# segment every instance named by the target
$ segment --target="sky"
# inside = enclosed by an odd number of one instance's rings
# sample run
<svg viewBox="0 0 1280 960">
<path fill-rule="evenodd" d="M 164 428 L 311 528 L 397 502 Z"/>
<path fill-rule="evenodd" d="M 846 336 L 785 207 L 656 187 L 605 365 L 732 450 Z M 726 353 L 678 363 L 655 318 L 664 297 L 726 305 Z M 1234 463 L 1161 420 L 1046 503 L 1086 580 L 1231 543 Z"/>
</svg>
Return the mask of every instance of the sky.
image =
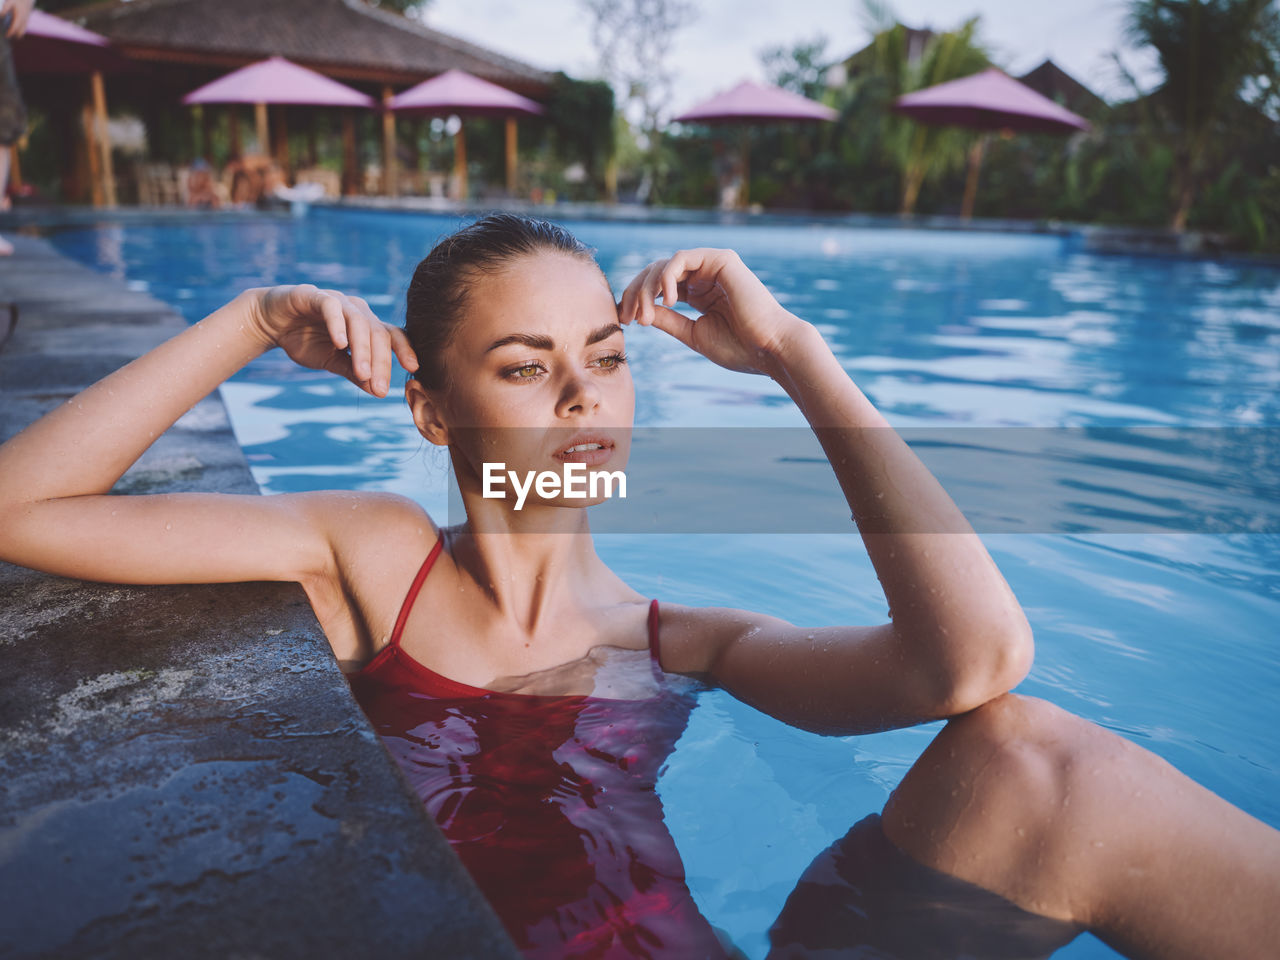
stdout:
<svg viewBox="0 0 1280 960">
<path fill-rule="evenodd" d="M 890 0 L 888 5 L 899 21 L 913 27 L 954 28 L 973 15 L 981 16 L 979 37 L 994 54 L 993 60 L 1015 76 L 1027 72 L 1048 57 L 1106 99 L 1129 99 L 1129 88 L 1110 60 L 1114 50 L 1146 90 L 1158 83 L 1159 72 L 1149 52 L 1132 50 L 1123 38 L 1124 0 Z M 758 51 L 771 46 L 788 46 L 826 34 L 833 61 L 857 50 L 868 41 L 862 0 L 691 0 L 698 10 L 693 21 L 675 34 L 667 61 L 675 82 L 670 112 L 676 113 L 745 79 L 764 80 Z M 580 0 L 432 0 L 423 17 L 427 24 L 546 70 L 561 70 L 582 80 L 598 75 L 591 41 L 590 16 Z"/>
</svg>

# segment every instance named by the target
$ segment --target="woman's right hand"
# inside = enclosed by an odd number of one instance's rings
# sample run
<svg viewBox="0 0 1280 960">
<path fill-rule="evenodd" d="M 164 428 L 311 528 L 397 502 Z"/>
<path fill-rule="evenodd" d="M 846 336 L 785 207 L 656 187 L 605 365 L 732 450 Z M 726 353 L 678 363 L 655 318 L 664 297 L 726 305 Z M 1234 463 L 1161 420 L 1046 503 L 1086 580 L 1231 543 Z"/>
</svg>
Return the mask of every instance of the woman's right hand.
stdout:
<svg viewBox="0 0 1280 960">
<path fill-rule="evenodd" d="M 251 324 L 258 335 L 270 346 L 279 346 L 298 364 L 311 369 L 323 369 L 344 377 L 374 396 L 385 397 L 389 388 L 393 354 L 408 372 L 418 369 L 418 361 L 403 329 L 379 320 L 364 299 L 331 289 L 321 290 L 311 283 L 257 288 L 245 291 Z"/>
</svg>

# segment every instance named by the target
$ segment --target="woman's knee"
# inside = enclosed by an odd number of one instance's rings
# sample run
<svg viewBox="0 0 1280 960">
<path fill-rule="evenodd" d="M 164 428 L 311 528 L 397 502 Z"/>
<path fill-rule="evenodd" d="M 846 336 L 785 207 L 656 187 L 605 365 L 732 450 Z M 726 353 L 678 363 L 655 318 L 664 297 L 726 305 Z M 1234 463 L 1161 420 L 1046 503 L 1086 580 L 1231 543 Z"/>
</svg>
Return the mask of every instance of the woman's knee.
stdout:
<svg viewBox="0 0 1280 960">
<path fill-rule="evenodd" d="M 1006 694 L 950 720 L 909 771 L 884 808 L 885 834 L 904 851 L 927 865 L 974 882 L 1040 912 L 1067 918 L 1069 912 L 1061 905 L 1044 905 L 1033 891 L 1042 887 L 1046 871 L 1053 872 L 1052 857 L 1056 835 L 1070 820 L 1073 787 L 1089 763 L 1101 730 L 1047 702 L 1036 698 Z"/>
<path fill-rule="evenodd" d="M 1009 693 L 993 699 L 973 710 L 950 719 L 904 779 L 897 793 L 923 790 L 947 806 L 953 800 L 966 805 L 979 798 L 1001 806 L 1018 797 L 1048 801 L 1057 798 L 1067 786 L 1066 775 L 1072 774 L 1080 758 L 1092 750 L 1096 727 L 1045 700 Z"/>
</svg>

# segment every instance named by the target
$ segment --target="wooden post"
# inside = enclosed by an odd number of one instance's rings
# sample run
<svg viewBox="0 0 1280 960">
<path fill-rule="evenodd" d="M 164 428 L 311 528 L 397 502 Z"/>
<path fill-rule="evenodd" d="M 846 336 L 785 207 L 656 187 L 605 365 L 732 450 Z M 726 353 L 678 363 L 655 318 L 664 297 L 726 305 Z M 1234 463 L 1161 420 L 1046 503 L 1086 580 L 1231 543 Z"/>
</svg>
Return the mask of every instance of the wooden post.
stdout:
<svg viewBox="0 0 1280 960">
<path fill-rule="evenodd" d="M 342 166 L 342 192 L 344 196 L 358 194 L 360 181 L 355 132 L 354 108 L 343 108 L 342 117 L 343 161 Z"/>
<path fill-rule="evenodd" d="M 961 218 L 965 220 L 971 220 L 976 200 L 976 193 L 983 156 L 989 135 L 981 134 L 972 146 L 969 152 L 967 173 L 961 212 Z"/>
<path fill-rule="evenodd" d="M 612 204 L 617 202 L 618 164 L 616 156 L 609 159 L 606 163 L 604 175 L 604 179 L 606 202 Z"/>
<path fill-rule="evenodd" d="M 744 125 L 741 136 L 741 160 L 742 178 L 740 190 L 740 202 L 743 209 L 747 209 L 749 204 L 750 162 L 750 127 Z"/>
<path fill-rule="evenodd" d="M 233 104 L 228 108 L 229 124 L 229 150 L 232 157 L 243 158 L 242 150 L 239 107 Z"/>
<path fill-rule="evenodd" d="M 101 154 L 101 162 L 102 192 L 106 206 L 114 208 L 117 204 L 116 188 L 114 176 L 103 79 L 101 71 L 94 71 L 91 76 L 91 82 L 94 110 L 94 121 L 97 128 L 97 141 Z"/>
<path fill-rule="evenodd" d="M 506 120 L 506 189 L 508 196 L 514 197 L 516 192 L 517 164 L 517 119 L 515 115 L 507 115 Z"/>
<path fill-rule="evenodd" d="M 397 163 L 395 115 L 388 105 L 394 94 L 390 85 L 383 87 L 382 103 L 384 108 L 383 117 L 383 166 L 384 172 L 383 193 L 387 196 L 398 196 L 398 176 Z"/>
<path fill-rule="evenodd" d="M 19 155 L 19 145 L 16 143 L 8 148 L 10 159 L 10 190 L 15 193 L 20 193 L 23 188 L 23 183 Z"/>
<path fill-rule="evenodd" d="M 100 156 L 98 148 L 92 103 L 91 98 L 84 103 L 82 110 L 82 120 L 86 143 L 91 193 L 92 206 L 99 207 L 103 205 L 103 198 L 100 168 Z"/>
<path fill-rule="evenodd" d="M 466 148 L 465 135 L 465 127 L 461 117 L 459 117 L 460 123 L 458 130 L 454 138 L 454 154 L 455 200 L 466 201 L 468 193 Z"/>
<path fill-rule="evenodd" d="M 255 122 L 258 145 L 257 150 L 258 154 L 266 156 L 270 154 L 270 146 L 268 138 L 268 124 L 267 105 L 263 103 L 255 103 Z"/>
</svg>

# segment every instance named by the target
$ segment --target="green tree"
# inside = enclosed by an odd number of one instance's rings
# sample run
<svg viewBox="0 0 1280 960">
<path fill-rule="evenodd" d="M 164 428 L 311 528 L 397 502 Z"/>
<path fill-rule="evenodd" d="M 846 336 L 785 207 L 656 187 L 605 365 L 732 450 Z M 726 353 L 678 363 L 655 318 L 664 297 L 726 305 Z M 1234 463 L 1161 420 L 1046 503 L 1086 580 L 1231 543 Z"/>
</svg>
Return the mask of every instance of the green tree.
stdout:
<svg viewBox="0 0 1280 960">
<path fill-rule="evenodd" d="M 971 18 L 957 29 L 932 35 L 917 58 L 911 58 L 911 35 L 907 28 L 894 20 L 886 6 L 867 5 L 874 32 L 873 40 L 856 65 L 851 84 L 874 90 L 885 105 L 881 123 L 881 143 L 901 174 L 901 213 L 913 213 L 925 179 L 962 167 L 974 135 L 959 128 L 921 124 L 886 109 L 900 95 L 975 73 L 990 65 L 989 53 L 977 42 L 978 17 Z"/>
<path fill-rule="evenodd" d="M 644 176 L 638 195 L 643 201 L 659 184 L 664 160 L 661 134 L 672 93 L 671 71 L 666 61 L 675 33 L 695 20 L 696 8 L 687 0 L 580 0 L 591 19 L 593 42 L 597 52 L 600 75 L 609 80 L 620 94 L 625 120 L 638 129 L 636 138 L 644 153 Z"/>
<path fill-rule="evenodd" d="M 767 79 L 770 83 L 812 99 L 821 100 L 826 88 L 825 78 L 829 65 L 826 53 L 828 38 L 819 34 L 812 40 L 797 42 L 790 47 L 778 46 L 763 49 L 759 55 Z"/>
<path fill-rule="evenodd" d="M 547 106 L 547 119 L 553 127 L 555 149 L 558 159 L 564 164 L 581 163 L 596 196 L 606 190 L 604 182 L 606 168 L 615 155 L 615 123 L 614 91 L 606 81 L 579 81 L 559 72 L 555 76 Z"/>
<path fill-rule="evenodd" d="M 1219 179 L 1230 158 L 1230 147 L 1241 124 L 1275 123 L 1274 113 L 1280 93 L 1280 15 L 1273 0 L 1135 0 L 1128 9 L 1127 28 L 1131 40 L 1156 50 L 1164 76 L 1161 86 L 1150 95 L 1151 107 L 1174 152 L 1172 230 L 1184 231 L 1197 195 L 1211 179 Z"/>
</svg>

